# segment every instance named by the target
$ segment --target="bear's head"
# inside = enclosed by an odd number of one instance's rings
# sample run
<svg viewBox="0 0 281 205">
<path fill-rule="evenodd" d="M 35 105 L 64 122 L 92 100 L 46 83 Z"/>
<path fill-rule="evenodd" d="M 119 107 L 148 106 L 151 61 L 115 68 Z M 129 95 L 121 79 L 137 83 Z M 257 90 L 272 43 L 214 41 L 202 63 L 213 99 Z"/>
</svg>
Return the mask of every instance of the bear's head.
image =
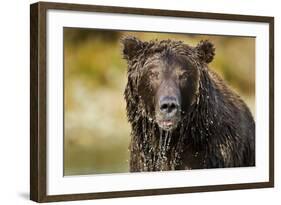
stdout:
<svg viewBox="0 0 281 205">
<path fill-rule="evenodd" d="M 178 125 L 190 111 L 193 105 L 195 105 L 198 99 L 200 83 L 200 74 L 202 69 L 207 69 L 207 64 L 213 60 L 214 54 L 214 45 L 208 41 L 201 41 L 197 46 L 193 47 L 180 41 L 165 40 L 161 41 L 156 40 L 154 41 L 144 42 L 134 37 L 126 37 L 122 39 L 123 47 L 123 55 L 128 64 L 128 80 L 125 92 L 125 96 L 127 103 L 127 109 L 129 117 L 129 121 L 133 121 L 135 115 L 141 115 L 157 123 L 159 127 L 167 131 L 175 129 Z"/>
</svg>

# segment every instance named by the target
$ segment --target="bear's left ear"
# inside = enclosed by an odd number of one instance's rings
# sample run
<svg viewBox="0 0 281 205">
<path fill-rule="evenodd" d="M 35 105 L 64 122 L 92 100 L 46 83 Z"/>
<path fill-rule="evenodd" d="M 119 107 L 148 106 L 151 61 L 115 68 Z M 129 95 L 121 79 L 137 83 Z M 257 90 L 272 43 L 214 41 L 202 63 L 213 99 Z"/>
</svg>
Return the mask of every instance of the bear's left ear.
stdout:
<svg viewBox="0 0 281 205">
<path fill-rule="evenodd" d="M 198 53 L 199 58 L 204 62 L 208 63 L 212 62 L 213 59 L 215 55 L 215 48 L 213 44 L 207 40 L 203 40 L 205 41 L 199 41 L 201 42 L 195 47 Z"/>
<path fill-rule="evenodd" d="M 123 55 L 125 59 L 130 60 L 134 58 L 139 52 L 143 47 L 144 43 L 136 38 L 131 36 L 128 36 L 121 39 L 121 43 L 123 44 Z"/>
</svg>

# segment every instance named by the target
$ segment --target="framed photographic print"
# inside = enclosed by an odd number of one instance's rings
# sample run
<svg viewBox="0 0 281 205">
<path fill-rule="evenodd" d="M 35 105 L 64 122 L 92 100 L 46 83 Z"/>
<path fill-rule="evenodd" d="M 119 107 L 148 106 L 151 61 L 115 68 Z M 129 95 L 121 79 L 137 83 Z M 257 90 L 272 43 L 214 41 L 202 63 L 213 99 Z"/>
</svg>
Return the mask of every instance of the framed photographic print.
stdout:
<svg viewBox="0 0 281 205">
<path fill-rule="evenodd" d="M 184 193 L 274 187 L 274 17 L 163 10 L 39 2 L 31 5 L 30 18 L 31 108 L 30 169 L 30 198 L 36 202 L 43 202 Z"/>
</svg>

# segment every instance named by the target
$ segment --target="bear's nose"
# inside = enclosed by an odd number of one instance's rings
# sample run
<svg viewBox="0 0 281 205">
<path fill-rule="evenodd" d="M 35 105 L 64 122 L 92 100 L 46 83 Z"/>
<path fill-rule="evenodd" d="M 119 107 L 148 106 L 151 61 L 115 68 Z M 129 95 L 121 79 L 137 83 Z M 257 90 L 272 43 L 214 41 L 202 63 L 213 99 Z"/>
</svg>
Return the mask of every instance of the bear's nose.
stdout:
<svg viewBox="0 0 281 205">
<path fill-rule="evenodd" d="M 166 96 L 160 99 L 160 110 L 162 114 L 169 115 L 170 117 L 176 114 L 179 108 L 179 104 L 177 99 L 175 97 L 171 96 Z"/>
</svg>

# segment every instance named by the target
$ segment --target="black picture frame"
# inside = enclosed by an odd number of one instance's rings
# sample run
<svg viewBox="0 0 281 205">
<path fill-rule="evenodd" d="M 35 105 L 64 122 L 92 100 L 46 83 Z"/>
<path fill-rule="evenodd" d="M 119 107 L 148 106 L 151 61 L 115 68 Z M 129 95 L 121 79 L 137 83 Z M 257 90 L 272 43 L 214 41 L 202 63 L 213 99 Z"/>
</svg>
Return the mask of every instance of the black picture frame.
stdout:
<svg viewBox="0 0 281 205">
<path fill-rule="evenodd" d="M 30 122 L 30 199 L 37 202 L 47 202 L 73 200 L 98 199 L 103 198 L 125 197 L 183 193 L 216 191 L 259 188 L 274 187 L 274 17 L 257 16 L 226 14 L 179 11 L 136 8 L 114 7 L 90 5 L 57 3 L 41 2 L 30 5 Z M 46 27 L 46 13 L 48 9 L 57 10 L 95 12 L 116 13 L 127 14 L 150 15 L 162 17 L 166 16 L 188 18 L 209 19 L 252 22 L 261 22 L 269 24 L 269 111 L 269 168 L 269 181 L 265 182 L 235 184 L 173 188 L 153 189 L 92 193 L 83 194 L 79 193 L 64 195 L 48 195 L 46 190 L 47 184 L 46 138 L 47 128 L 46 124 L 47 108 L 47 82 L 46 78 L 47 74 L 46 65 L 46 42 L 47 38 Z"/>
</svg>

